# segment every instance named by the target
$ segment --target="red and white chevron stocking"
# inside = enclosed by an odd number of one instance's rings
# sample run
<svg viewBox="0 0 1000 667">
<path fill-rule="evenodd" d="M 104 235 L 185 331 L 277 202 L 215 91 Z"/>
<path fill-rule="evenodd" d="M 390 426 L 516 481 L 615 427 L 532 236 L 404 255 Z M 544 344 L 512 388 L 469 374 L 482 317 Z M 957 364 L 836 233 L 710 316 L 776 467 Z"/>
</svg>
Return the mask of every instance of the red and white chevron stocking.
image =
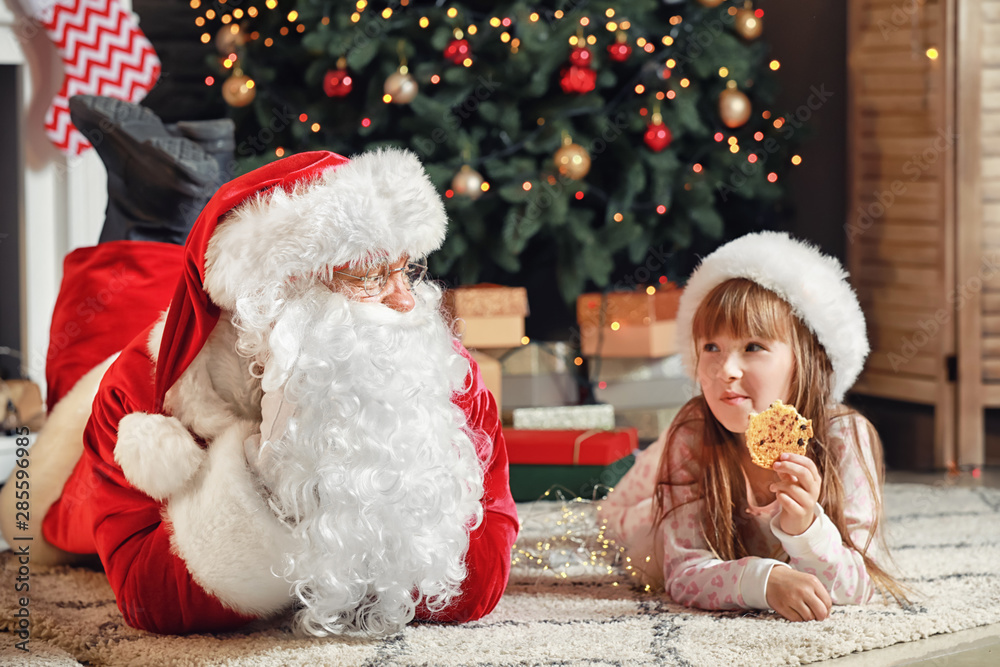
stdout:
<svg viewBox="0 0 1000 667">
<path fill-rule="evenodd" d="M 91 146 L 71 123 L 68 101 L 73 95 L 86 94 L 107 96 L 135 103 L 139 102 L 157 81 L 160 71 L 160 62 L 150 42 L 139 28 L 134 16 L 123 8 L 119 0 L 21 0 L 26 10 L 35 19 L 40 22 L 59 51 L 64 63 L 65 75 L 62 87 L 46 114 L 45 129 L 52 142 L 65 153 L 76 156 Z"/>
</svg>

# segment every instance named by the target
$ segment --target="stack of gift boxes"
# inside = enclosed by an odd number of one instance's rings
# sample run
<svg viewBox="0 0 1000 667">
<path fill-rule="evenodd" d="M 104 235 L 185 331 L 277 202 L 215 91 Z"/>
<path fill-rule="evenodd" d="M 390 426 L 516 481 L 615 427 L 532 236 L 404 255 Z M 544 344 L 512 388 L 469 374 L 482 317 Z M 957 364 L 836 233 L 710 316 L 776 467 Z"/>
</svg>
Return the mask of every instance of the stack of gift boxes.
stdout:
<svg viewBox="0 0 1000 667">
<path fill-rule="evenodd" d="M 517 501 L 535 500 L 548 495 L 592 497 L 613 486 L 627 470 L 638 447 L 655 439 L 670 423 L 681 405 L 693 396 L 696 390 L 683 374 L 675 349 L 676 313 L 681 291 L 671 285 L 637 292 L 581 295 L 577 303 L 580 348 L 588 363 L 598 405 L 579 406 L 582 383 L 571 343 L 529 343 L 524 334 L 524 317 L 529 313 L 524 288 L 477 286 L 451 290 L 446 297 L 446 305 L 456 318 L 456 330 L 479 363 L 487 384 L 501 406 L 511 471 L 511 488 Z"/>
<path fill-rule="evenodd" d="M 529 342 L 495 355 L 501 365 L 503 389 L 507 398 L 504 404 L 503 416 L 505 423 L 511 424 L 513 420 L 513 411 L 520 408 L 547 407 L 553 408 L 579 404 L 581 395 L 581 383 L 572 365 L 575 353 L 567 342 Z"/>
<path fill-rule="evenodd" d="M 617 426 L 634 426 L 643 442 L 651 441 L 667 428 L 682 405 L 698 393 L 696 387 L 685 375 L 676 348 L 676 316 L 682 290 L 669 282 L 657 288 L 651 287 L 631 292 L 594 293 L 581 295 L 577 301 L 577 314 L 582 352 L 588 359 L 596 400 L 614 406 Z"/>
<path fill-rule="evenodd" d="M 513 497 L 517 501 L 573 497 L 600 498 L 615 485 L 631 466 L 639 444 L 637 430 L 633 428 L 616 428 L 614 411 L 611 405 L 587 405 L 552 408 L 520 408 L 513 411 L 514 427 L 504 429 L 510 465 L 510 486 Z"/>
<path fill-rule="evenodd" d="M 526 343 L 524 323 L 529 311 L 526 290 L 522 287 L 507 287 L 489 284 L 450 289 L 444 295 L 444 309 L 453 319 L 455 331 L 478 364 L 485 383 L 496 399 L 498 409 L 502 409 L 503 390 L 501 365 L 496 356 Z"/>
</svg>

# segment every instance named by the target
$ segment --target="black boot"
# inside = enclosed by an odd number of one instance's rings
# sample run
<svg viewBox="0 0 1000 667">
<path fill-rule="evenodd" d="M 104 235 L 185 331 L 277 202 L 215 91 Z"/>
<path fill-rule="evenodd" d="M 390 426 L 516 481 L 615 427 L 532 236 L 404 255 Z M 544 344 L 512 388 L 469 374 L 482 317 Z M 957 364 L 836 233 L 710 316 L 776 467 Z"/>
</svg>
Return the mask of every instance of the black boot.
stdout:
<svg viewBox="0 0 1000 667">
<path fill-rule="evenodd" d="M 220 186 L 233 178 L 235 141 L 235 124 L 230 118 L 209 120 L 182 121 L 166 126 L 168 132 L 173 136 L 180 136 L 190 139 L 196 143 L 215 160 L 219 167 L 218 182 L 216 186 Z"/>
<path fill-rule="evenodd" d="M 172 136 L 157 115 L 144 107 L 108 97 L 78 95 L 69 99 L 72 122 L 91 142 L 104 163 L 108 173 L 108 205 L 105 222 L 99 242 L 118 240 L 144 240 L 183 244 L 195 220 L 218 186 L 220 169 L 217 161 L 197 144 L 186 138 Z"/>
</svg>

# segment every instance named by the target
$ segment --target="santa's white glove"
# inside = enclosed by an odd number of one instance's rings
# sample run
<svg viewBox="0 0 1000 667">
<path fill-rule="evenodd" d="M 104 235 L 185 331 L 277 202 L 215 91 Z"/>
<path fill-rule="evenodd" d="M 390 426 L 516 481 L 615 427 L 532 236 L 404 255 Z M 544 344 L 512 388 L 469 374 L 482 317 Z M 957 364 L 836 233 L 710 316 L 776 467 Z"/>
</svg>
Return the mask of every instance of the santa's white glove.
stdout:
<svg viewBox="0 0 1000 667">
<path fill-rule="evenodd" d="M 263 395 L 261 401 L 262 418 L 259 432 L 248 437 L 244 442 L 244 451 L 248 465 L 258 481 L 263 485 L 265 491 L 270 488 L 269 473 L 274 468 L 271 464 L 274 450 L 273 444 L 281 439 L 287 427 L 288 420 L 294 413 L 295 405 L 285 399 L 284 386 L 289 374 L 287 369 L 298 350 L 281 349 L 272 352 L 272 356 L 265 365 L 262 381 Z"/>
<path fill-rule="evenodd" d="M 253 471 L 259 475 L 263 472 L 270 469 L 270 457 L 273 451 L 272 443 L 279 441 L 285 431 L 289 419 L 294 413 L 294 404 L 285 400 L 283 387 L 279 387 L 273 391 L 265 391 L 261 401 L 262 418 L 260 432 L 252 435 L 244 441 L 244 449 L 248 463 Z"/>
<path fill-rule="evenodd" d="M 265 364 L 261 380 L 263 395 L 261 402 L 262 419 L 260 433 L 252 435 L 244 441 L 244 451 L 249 467 L 267 491 L 270 487 L 267 478 L 268 472 L 273 469 L 270 464 L 273 453 L 272 443 L 279 441 L 285 432 L 288 420 L 294 412 L 294 405 L 284 399 L 284 386 L 299 355 L 299 335 L 286 323 L 279 321 L 272 330 L 268 338 L 270 354 Z"/>
</svg>

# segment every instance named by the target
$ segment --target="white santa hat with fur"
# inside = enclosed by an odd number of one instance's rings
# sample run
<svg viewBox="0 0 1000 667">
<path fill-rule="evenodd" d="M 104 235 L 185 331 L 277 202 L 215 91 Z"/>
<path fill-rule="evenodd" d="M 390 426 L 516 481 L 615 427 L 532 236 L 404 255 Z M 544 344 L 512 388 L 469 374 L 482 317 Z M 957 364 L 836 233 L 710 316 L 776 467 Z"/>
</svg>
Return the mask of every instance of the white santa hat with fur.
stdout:
<svg viewBox="0 0 1000 667">
<path fill-rule="evenodd" d="M 713 289 L 727 280 L 738 278 L 748 279 L 775 293 L 789 304 L 793 312 L 817 338 L 833 366 L 832 399 L 839 404 L 860 374 L 869 351 L 865 320 L 857 296 L 847 280 L 848 274 L 836 258 L 824 254 L 813 245 L 793 239 L 784 232 L 759 232 L 740 237 L 722 246 L 703 259 L 688 281 L 681 299 L 677 316 L 678 344 L 686 372 L 693 380 L 697 378 L 697 356 L 692 334 L 692 324 L 698 308 Z"/>
</svg>

